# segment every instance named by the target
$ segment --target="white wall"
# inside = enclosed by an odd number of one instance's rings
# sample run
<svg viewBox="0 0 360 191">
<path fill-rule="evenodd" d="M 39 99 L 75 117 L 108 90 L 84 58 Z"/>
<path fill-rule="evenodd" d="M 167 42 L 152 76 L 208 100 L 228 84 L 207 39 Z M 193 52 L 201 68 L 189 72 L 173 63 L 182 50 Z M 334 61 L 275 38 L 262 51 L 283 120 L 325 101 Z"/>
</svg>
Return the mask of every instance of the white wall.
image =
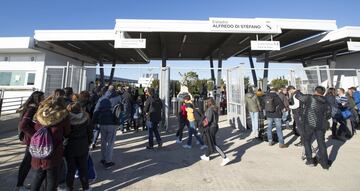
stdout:
<svg viewBox="0 0 360 191">
<path fill-rule="evenodd" d="M 43 75 L 45 54 L 39 53 L 23 53 L 19 54 L 9 53 L 8 54 L 2 53 L 1 55 L 0 53 L 0 58 L 8 57 L 9 59 L 8 61 L 0 60 L 0 71 L 21 71 L 34 72 L 36 73 L 35 77 L 35 81 L 34 85 L 30 86 L 0 86 L 0 88 L 9 89 L 32 89 L 34 88 L 40 90 L 41 88 Z M 31 61 L 31 57 L 34 57 L 34 61 Z"/>
</svg>

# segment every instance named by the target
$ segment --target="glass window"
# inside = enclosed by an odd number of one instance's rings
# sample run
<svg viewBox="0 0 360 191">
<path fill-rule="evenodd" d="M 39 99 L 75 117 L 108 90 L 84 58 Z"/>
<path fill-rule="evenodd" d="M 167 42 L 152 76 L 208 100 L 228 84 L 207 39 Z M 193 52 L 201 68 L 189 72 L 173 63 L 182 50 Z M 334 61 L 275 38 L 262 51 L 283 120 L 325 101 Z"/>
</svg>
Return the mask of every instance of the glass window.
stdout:
<svg viewBox="0 0 360 191">
<path fill-rule="evenodd" d="M 10 72 L 0 72 L 0 85 L 3 86 L 8 86 L 10 85 L 12 73 Z"/>
<path fill-rule="evenodd" d="M 35 81 L 35 73 L 28 73 L 27 80 L 27 84 L 25 85 L 34 85 Z"/>
</svg>

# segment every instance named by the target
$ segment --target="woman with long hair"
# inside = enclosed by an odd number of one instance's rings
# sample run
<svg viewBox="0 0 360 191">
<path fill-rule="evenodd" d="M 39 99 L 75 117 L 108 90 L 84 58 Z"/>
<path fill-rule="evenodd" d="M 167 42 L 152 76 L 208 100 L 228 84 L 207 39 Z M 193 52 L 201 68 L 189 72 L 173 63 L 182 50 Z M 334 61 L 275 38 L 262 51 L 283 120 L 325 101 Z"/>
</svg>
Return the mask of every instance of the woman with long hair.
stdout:
<svg viewBox="0 0 360 191">
<path fill-rule="evenodd" d="M 205 118 L 203 122 L 204 134 L 204 138 L 207 145 L 207 150 L 205 154 L 200 157 L 203 160 L 208 161 L 210 160 L 210 156 L 215 150 L 220 154 L 223 159 L 221 166 L 224 166 L 230 162 L 229 158 L 227 158 L 225 154 L 219 146 L 217 145 L 216 140 L 216 135 L 218 131 L 219 127 L 218 123 L 219 121 L 218 107 L 215 104 L 215 100 L 212 98 L 210 98 L 206 101 L 207 109 L 205 113 Z"/>
<path fill-rule="evenodd" d="M 47 128 L 47 132 L 51 135 L 53 151 L 52 151 L 50 156 L 43 158 L 32 157 L 31 166 L 35 171 L 35 175 L 31 185 L 31 190 L 35 191 L 39 190 L 45 178 L 46 178 L 46 190 L 56 190 L 58 183 L 58 172 L 63 160 L 62 158 L 64 150 L 63 143 L 63 138 L 68 136 L 71 130 L 70 125 L 69 115 L 66 109 L 66 104 L 65 100 L 63 96 L 58 96 L 54 95 L 51 99 L 47 99 L 38 110 L 35 115 L 36 119 L 36 123 L 34 127 L 36 131 L 37 131 L 43 128 Z"/>
<path fill-rule="evenodd" d="M 337 93 L 335 88 L 328 88 L 326 95 L 325 93 L 325 98 L 328 103 L 331 107 L 332 127 L 331 125 L 332 137 L 333 139 L 337 139 L 338 138 L 337 129 L 338 122 L 340 121 L 340 112 L 337 102 L 336 104 L 336 99 Z"/>
<path fill-rule="evenodd" d="M 32 158 L 30 154 L 29 149 L 30 140 L 32 136 L 36 131 L 34 127 L 35 123 L 34 124 L 33 118 L 40 104 L 44 99 L 44 93 L 40 91 L 36 91 L 31 94 L 31 95 L 27 100 L 18 110 L 21 114 L 21 119 L 19 123 L 18 129 L 20 133 L 19 134 L 19 138 L 26 147 L 25 154 L 20 166 L 18 174 L 18 178 L 16 188 L 15 190 L 25 190 L 23 185 L 26 178 L 31 168 L 31 160 Z"/>
</svg>

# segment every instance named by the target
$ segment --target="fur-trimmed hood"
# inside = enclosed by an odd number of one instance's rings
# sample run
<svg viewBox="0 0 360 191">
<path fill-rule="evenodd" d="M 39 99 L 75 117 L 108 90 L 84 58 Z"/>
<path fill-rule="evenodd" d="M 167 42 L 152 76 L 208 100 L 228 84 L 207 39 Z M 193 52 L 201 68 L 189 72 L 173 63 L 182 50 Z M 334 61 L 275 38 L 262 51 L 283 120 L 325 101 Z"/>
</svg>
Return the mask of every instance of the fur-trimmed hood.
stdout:
<svg viewBox="0 0 360 191">
<path fill-rule="evenodd" d="M 39 108 L 35 116 L 36 116 L 36 120 L 43 126 L 51 126 L 55 125 L 59 123 L 67 117 L 69 113 L 68 112 L 66 109 L 62 109 L 60 110 L 55 107 L 53 107 L 49 105 L 44 105 L 44 106 Z"/>
<path fill-rule="evenodd" d="M 89 115 L 85 112 L 80 112 L 82 113 L 74 114 L 76 113 L 71 113 L 69 114 L 70 118 L 70 121 L 71 125 L 79 125 L 83 124 L 88 121 L 89 117 Z"/>
</svg>

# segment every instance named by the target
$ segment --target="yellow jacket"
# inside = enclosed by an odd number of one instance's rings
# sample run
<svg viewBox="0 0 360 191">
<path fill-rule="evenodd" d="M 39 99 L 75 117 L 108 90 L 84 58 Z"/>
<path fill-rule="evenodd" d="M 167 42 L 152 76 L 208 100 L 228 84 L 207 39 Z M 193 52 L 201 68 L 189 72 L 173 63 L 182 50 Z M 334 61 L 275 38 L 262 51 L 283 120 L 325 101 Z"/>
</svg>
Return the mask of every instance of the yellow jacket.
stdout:
<svg viewBox="0 0 360 191">
<path fill-rule="evenodd" d="M 193 107 L 194 107 L 192 102 L 193 101 L 189 100 L 184 102 L 186 106 L 187 118 L 188 121 L 190 122 L 195 121 L 194 111 Z"/>
</svg>

